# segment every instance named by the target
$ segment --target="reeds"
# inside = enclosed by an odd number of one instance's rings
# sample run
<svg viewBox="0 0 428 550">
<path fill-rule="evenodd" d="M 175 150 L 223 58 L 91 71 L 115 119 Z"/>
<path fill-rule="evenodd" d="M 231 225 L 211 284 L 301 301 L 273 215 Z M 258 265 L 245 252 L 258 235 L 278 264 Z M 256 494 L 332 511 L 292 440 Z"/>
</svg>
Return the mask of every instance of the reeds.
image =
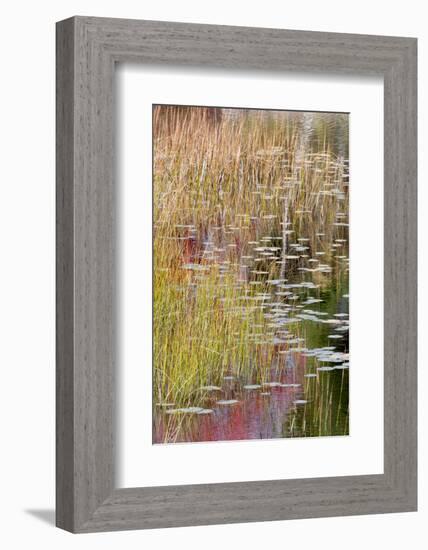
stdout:
<svg viewBox="0 0 428 550">
<path fill-rule="evenodd" d="M 320 291 L 347 273 L 347 252 L 341 260 L 337 252 L 341 246 L 336 240 L 347 237 L 346 215 L 348 207 L 347 156 L 339 157 L 329 139 L 329 125 L 332 119 L 342 132 L 348 131 L 346 115 L 310 114 L 310 136 L 306 135 L 300 114 L 259 111 L 221 110 L 221 116 L 213 116 L 209 109 L 156 106 L 153 112 L 154 274 L 154 353 L 153 396 L 155 404 L 172 403 L 181 407 L 202 405 L 206 396 L 201 388 L 208 385 L 221 386 L 224 376 L 233 375 L 248 384 L 259 384 L 270 380 L 271 368 L 279 349 L 274 343 L 281 331 L 272 326 L 270 303 L 280 300 L 292 320 L 297 304 L 277 283 L 273 286 L 272 280 L 283 279 L 313 282 L 315 290 L 299 289 L 299 298 L 318 296 Z M 298 337 L 304 332 L 299 320 L 286 326 Z M 291 346 L 280 344 L 282 352 Z"/>
</svg>

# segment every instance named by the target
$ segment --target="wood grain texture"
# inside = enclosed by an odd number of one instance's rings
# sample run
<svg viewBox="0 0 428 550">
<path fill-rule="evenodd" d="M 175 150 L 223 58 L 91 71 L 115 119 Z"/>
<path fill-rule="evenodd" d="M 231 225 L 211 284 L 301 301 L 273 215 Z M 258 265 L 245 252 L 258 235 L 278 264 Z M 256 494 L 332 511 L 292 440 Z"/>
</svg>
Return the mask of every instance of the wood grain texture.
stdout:
<svg viewBox="0 0 428 550">
<path fill-rule="evenodd" d="M 74 438 L 73 434 L 74 412 L 74 352 L 73 348 L 74 320 L 73 302 L 74 290 L 73 270 L 74 260 L 73 228 L 74 222 L 73 210 L 74 196 L 74 138 L 74 22 L 65 24 L 59 24 L 56 40 L 56 60 L 57 64 L 56 81 L 57 106 L 56 111 L 56 292 L 56 477 L 56 521 L 58 526 L 72 531 L 74 524 Z"/>
<path fill-rule="evenodd" d="M 416 101 L 416 39 L 408 38 L 326 33 L 143 21 L 75 17 L 57 24 L 57 525 L 72 532 L 149 528 L 359 514 L 416 511 L 417 479 L 416 418 Z M 217 68 L 223 70 L 325 72 L 383 75 L 385 95 L 385 224 L 384 247 L 385 251 L 384 298 L 385 376 L 384 475 L 376 475 L 185 486 L 121 489 L 114 488 L 115 432 L 114 410 L 115 326 L 115 206 L 113 110 L 115 62 Z"/>
</svg>

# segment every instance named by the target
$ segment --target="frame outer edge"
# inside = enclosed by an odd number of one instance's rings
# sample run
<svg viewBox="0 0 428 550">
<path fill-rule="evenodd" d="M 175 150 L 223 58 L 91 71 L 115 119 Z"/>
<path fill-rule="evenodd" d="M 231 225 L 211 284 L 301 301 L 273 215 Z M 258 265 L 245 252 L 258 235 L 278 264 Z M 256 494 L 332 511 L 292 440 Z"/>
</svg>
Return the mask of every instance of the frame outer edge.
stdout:
<svg viewBox="0 0 428 550">
<path fill-rule="evenodd" d="M 402 511 L 417 511 L 417 505 L 417 282 L 417 125 L 416 112 L 417 90 L 417 72 L 416 39 L 408 39 L 399 60 L 385 74 L 385 134 L 385 180 L 384 213 L 385 235 L 384 249 L 385 265 L 384 341 L 385 375 L 384 397 L 386 414 L 384 419 L 385 433 L 385 472 L 392 488 L 396 491 L 402 503 Z"/>
<path fill-rule="evenodd" d="M 110 497 L 114 489 L 114 375 L 115 343 L 114 322 L 115 270 L 114 266 L 115 208 L 113 165 L 113 60 L 105 52 L 93 29 L 82 18 L 76 17 L 75 22 L 74 137 L 74 281 L 74 441 L 74 532 L 81 532 L 104 501 Z"/>
<path fill-rule="evenodd" d="M 74 100 L 75 22 L 73 18 L 57 23 L 56 28 L 56 251 L 56 526 L 70 531 L 74 530 L 75 501 L 74 496 L 74 208 Z"/>
<path fill-rule="evenodd" d="M 397 318 L 387 333 L 396 337 L 388 353 L 385 345 L 385 361 L 390 358 L 385 386 L 385 405 L 393 415 L 385 425 L 385 474 L 381 476 L 357 476 L 321 481 L 308 479 L 273 482 L 270 492 L 267 487 L 271 482 L 174 487 L 114 489 L 114 283 L 114 222 L 113 147 L 113 65 L 119 51 L 121 60 L 171 59 L 178 44 L 181 58 L 187 64 L 188 42 L 196 37 L 224 51 L 204 33 L 216 31 L 215 26 L 76 17 L 58 24 L 57 61 L 59 99 L 57 105 L 57 206 L 58 218 L 57 241 L 57 486 L 58 526 L 74 532 L 82 532 L 239 522 L 355 514 L 411 511 L 416 509 L 416 407 L 415 396 L 416 382 L 415 321 L 416 223 L 416 72 L 415 39 L 395 37 L 366 37 L 317 33 L 316 39 L 330 46 L 323 54 L 312 42 L 315 34 L 301 31 L 283 31 L 308 53 L 308 59 L 293 52 L 291 62 L 271 61 L 277 69 L 295 68 L 296 60 L 304 63 L 303 70 L 312 70 L 316 59 L 310 57 L 315 51 L 321 71 L 325 59 L 325 70 L 339 62 L 339 73 L 363 71 L 385 75 L 385 100 L 390 97 L 384 120 L 390 137 L 385 150 L 385 180 L 391 189 L 385 195 L 385 227 L 395 234 L 385 240 L 385 252 L 392 255 L 384 271 L 392 294 L 392 306 L 385 310 L 385 320 Z M 254 28 L 247 31 L 262 44 L 265 30 L 272 39 L 268 50 L 261 46 L 265 56 L 285 44 L 281 31 Z M 160 51 L 143 53 L 140 36 L 147 31 Z M 337 40 L 346 47 L 347 55 L 355 49 L 358 60 L 341 55 Z M 234 58 L 233 65 L 239 66 L 240 58 L 245 63 L 249 52 L 245 48 Z M 332 504 L 344 489 L 349 494 L 338 508 Z M 263 497 L 263 510 L 257 511 L 257 503 L 249 505 L 256 494 Z M 302 501 L 299 497 L 299 487 L 309 487 L 308 496 Z M 218 27 L 233 41 L 234 28 Z M 370 44 L 377 46 L 377 58 L 373 61 L 369 54 Z M 123 50 L 123 44 L 129 39 L 129 30 L 133 38 L 132 46 Z M 163 58 L 161 48 L 167 39 L 169 54 Z M 180 38 L 167 38 L 175 29 L 179 29 Z M 243 497 L 249 503 L 246 511 L 240 509 Z M 336 45 L 331 50 L 331 38 Z"/>
</svg>

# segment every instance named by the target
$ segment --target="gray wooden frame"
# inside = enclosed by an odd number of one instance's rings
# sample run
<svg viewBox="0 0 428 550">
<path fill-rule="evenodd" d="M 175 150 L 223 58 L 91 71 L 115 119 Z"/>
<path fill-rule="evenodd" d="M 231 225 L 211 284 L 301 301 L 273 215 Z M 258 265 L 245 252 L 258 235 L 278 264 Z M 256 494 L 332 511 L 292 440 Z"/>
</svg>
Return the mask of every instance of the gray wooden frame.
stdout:
<svg viewBox="0 0 428 550">
<path fill-rule="evenodd" d="M 362 514 L 414 511 L 417 505 L 416 265 L 416 39 L 410 38 L 341 34 L 82 17 L 75 17 L 57 23 L 57 458 L 57 526 L 73 532 L 86 532 Z M 384 79 L 384 218 L 385 222 L 384 403 L 384 474 L 375 475 L 184 486 L 115 489 L 114 483 L 115 434 L 114 430 L 115 296 L 115 218 L 113 96 L 114 67 L 117 62 L 212 67 L 253 71 L 307 71 L 381 75 Z"/>
</svg>

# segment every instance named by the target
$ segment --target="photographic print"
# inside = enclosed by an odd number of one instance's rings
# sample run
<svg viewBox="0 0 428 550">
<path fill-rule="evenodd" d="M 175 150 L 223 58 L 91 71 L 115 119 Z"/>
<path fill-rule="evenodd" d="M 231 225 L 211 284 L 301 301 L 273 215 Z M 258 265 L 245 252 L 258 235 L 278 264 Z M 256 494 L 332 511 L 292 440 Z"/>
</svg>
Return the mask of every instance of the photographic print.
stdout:
<svg viewBox="0 0 428 550">
<path fill-rule="evenodd" d="M 337 113 L 165 105 L 153 105 L 153 444 L 349 435 L 349 114 Z"/>
</svg>

